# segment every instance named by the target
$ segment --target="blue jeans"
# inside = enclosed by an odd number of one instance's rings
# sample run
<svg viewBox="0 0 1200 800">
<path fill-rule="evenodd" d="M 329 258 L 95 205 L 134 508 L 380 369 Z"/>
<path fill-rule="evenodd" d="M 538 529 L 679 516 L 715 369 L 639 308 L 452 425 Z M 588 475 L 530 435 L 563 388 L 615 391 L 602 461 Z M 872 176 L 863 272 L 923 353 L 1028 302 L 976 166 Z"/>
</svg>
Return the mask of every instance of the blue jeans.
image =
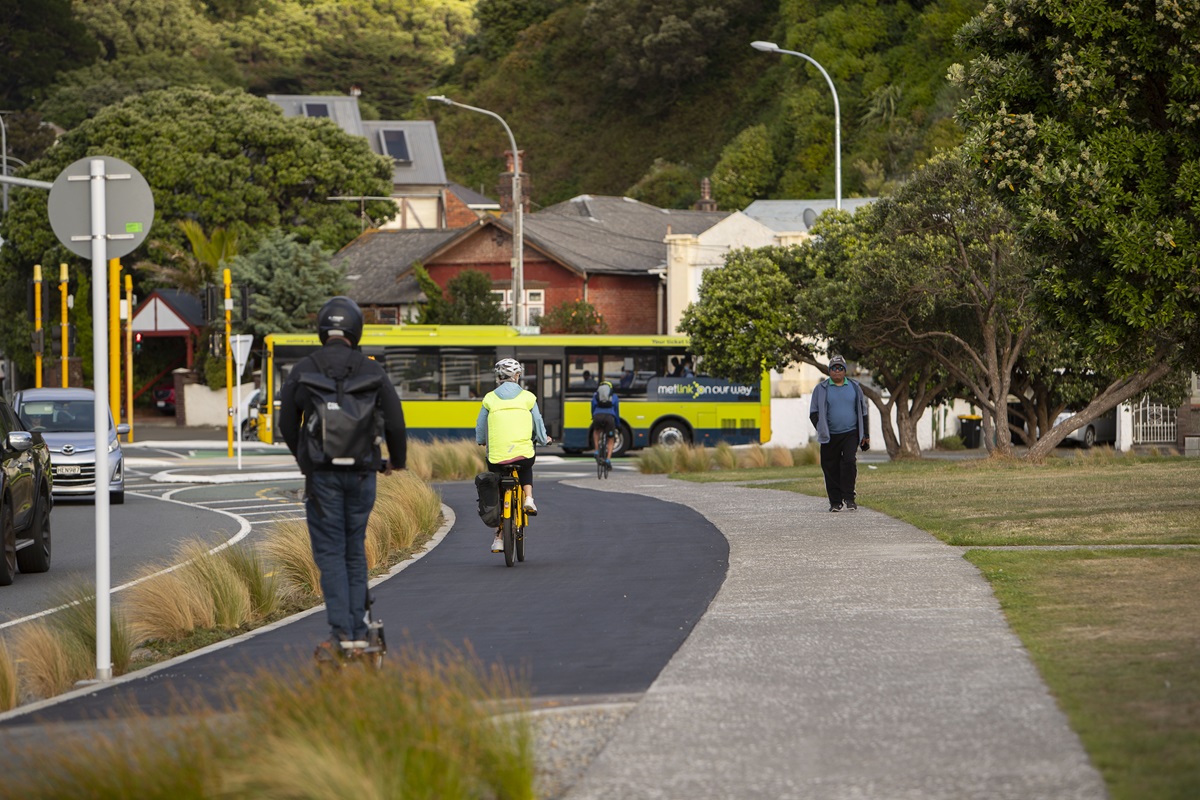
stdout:
<svg viewBox="0 0 1200 800">
<path fill-rule="evenodd" d="M 327 620 L 336 639 L 365 640 L 367 631 L 366 604 L 368 574 L 365 547 L 366 526 L 376 497 L 376 472 L 315 471 L 307 479 L 306 513 L 314 560 L 320 571 L 320 583 L 326 606 Z"/>
</svg>

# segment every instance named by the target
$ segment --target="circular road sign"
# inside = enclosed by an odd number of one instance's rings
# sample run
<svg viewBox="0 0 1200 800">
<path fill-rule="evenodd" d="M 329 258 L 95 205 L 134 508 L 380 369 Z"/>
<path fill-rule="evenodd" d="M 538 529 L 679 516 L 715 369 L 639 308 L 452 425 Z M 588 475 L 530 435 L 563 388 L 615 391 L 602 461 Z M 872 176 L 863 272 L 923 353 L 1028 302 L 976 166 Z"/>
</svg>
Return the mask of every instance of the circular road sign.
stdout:
<svg viewBox="0 0 1200 800">
<path fill-rule="evenodd" d="M 89 259 L 92 255 L 91 206 L 91 161 L 98 159 L 104 161 L 105 187 L 105 210 L 106 258 L 119 258 L 130 253 L 144 242 L 154 218 L 154 199 L 148 183 L 138 170 L 123 160 L 107 156 L 93 156 L 80 159 L 63 170 L 54 182 L 49 195 L 48 208 L 52 228 L 62 244 L 79 256 Z"/>
</svg>

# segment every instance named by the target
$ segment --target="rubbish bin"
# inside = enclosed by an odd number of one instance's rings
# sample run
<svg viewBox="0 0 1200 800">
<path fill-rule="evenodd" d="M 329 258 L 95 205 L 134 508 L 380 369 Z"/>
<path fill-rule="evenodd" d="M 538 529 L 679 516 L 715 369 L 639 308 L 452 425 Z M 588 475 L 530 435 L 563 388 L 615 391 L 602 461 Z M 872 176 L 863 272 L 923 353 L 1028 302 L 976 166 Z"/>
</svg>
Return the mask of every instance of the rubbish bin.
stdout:
<svg viewBox="0 0 1200 800">
<path fill-rule="evenodd" d="M 976 449 L 980 447 L 981 443 L 981 423 L 982 417 L 978 415 L 960 415 L 958 418 L 960 422 L 960 435 L 966 448 L 971 449 Z"/>
</svg>

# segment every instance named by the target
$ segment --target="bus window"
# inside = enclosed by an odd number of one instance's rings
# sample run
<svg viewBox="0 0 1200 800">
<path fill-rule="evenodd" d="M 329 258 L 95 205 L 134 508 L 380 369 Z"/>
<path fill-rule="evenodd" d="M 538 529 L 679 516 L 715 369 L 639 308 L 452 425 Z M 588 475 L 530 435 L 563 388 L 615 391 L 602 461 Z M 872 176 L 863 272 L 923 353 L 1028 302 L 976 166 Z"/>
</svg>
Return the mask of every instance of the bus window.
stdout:
<svg viewBox="0 0 1200 800">
<path fill-rule="evenodd" d="M 385 371 L 396 388 L 401 400 L 439 399 L 439 376 L 438 352 L 432 349 L 426 350 L 415 348 L 394 347 L 386 348 L 383 358 Z"/>
<path fill-rule="evenodd" d="M 662 375 L 664 360 L 660 353 L 646 350 L 621 350 L 613 348 L 605 348 L 603 355 L 603 371 L 604 379 L 609 380 L 622 398 L 632 396 L 644 396 L 649 380 Z"/>
<path fill-rule="evenodd" d="M 598 388 L 600 369 L 600 357 L 598 352 L 569 350 L 567 355 L 568 367 L 567 396 L 589 396 Z"/>
<path fill-rule="evenodd" d="M 443 400 L 460 400 L 481 398 L 495 386 L 494 373 L 495 354 L 494 350 L 484 351 L 454 348 L 444 348 L 442 352 Z"/>
</svg>

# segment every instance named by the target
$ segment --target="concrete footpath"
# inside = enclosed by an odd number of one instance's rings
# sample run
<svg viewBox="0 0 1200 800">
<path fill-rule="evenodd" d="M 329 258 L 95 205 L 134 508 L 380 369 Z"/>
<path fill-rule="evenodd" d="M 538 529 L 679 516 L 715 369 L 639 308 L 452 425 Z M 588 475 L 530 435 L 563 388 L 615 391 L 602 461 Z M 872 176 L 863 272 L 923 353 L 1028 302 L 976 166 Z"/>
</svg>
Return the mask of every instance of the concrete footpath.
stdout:
<svg viewBox="0 0 1200 800">
<path fill-rule="evenodd" d="M 912 526 L 871 511 L 829 513 L 826 500 L 781 491 L 685 482 L 660 476 L 616 474 L 607 482 L 572 481 L 585 488 L 642 494 L 691 507 L 718 526 L 730 543 L 729 572 L 708 612 L 567 796 L 567 800 L 655 798 L 682 799 L 880 798 L 1057 800 L 1106 797 L 1106 789 L 1016 636 L 1009 629 L 988 584 L 962 554 Z"/>
</svg>

